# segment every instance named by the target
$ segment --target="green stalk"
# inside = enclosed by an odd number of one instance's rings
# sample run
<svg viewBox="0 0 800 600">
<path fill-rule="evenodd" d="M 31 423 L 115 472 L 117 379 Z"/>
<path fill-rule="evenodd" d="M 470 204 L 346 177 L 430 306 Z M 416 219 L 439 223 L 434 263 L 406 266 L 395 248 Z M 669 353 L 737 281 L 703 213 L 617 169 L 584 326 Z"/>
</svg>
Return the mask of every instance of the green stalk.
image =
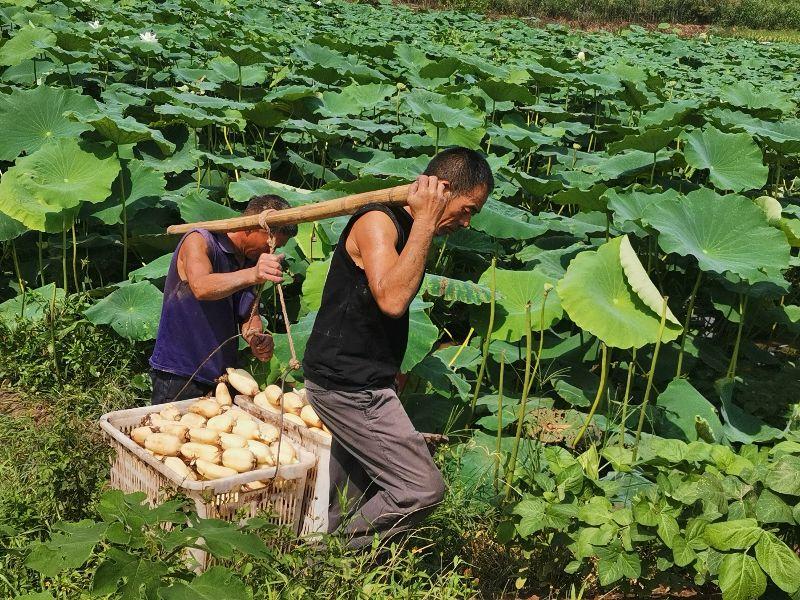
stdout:
<svg viewBox="0 0 800 600">
<path fill-rule="evenodd" d="M 53 294 L 51 298 L 49 322 L 50 328 L 50 334 L 52 349 L 53 364 L 57 382 L 61 385 L 61 378 L 58 363 L 56 348 L 55 321 L 55 307 L 57 286 L 53 285 Z"/>
<path fill-rule="evenodd" d="M 582 427 L 572 443 L 572 447 L 575 448 L 586 432 L 591 422 L 596 411 L 605 389 L 609 363 L 608 358 L 609 353 L 606 344 L 601 342 L 601 376 L 599 386 L 597 392 L 586 419 Z"/>
<path fill-rule="evenodd" d="M 682 371 L 682 364 L 686 340 L 688 333 L 696 297 L 702 278 L 702 271 L 698 271 L 698 274 L 691 292 L 687 309 L 683 330 L 677 364 L 676 377 L 681 377 Z"/>
<path fill-rule="evenodd" d="M 127 221 L 127 207 L 124 180 L 124 170 L 121 169 L 119 177 L 121 198 L 122 200 L 122 210 L 123 230 L 122 234 L 123 240 L 123 259 L 122 278 L 123 280 L 127 279 L 128 242 Z M 119 152 L 119 148 L 117 145 L 116 150 L 117 159 L 121 164 L 121 160 Z"/>
<path fill-rule="evenodd" d="M 72 267 L 73 277 L 75 288 L 75 292 L 80 291 L 77 270 L 77 251 L 76 232 L 74 220 L 71 228 L 72 246 Z"/>
<path fill-rule="evenodd" d="M 745 313 L 749 297 L 742 294 L 740 294 L 740 308 L 739 321 L 733 353 L 730 362 L 727 375 L 727 379 L 734 379 L 737 367 L 739 351 L 745 317 Z"/>
<path fill-rule="evenodd" d="M 25 288 L 24 281 L 22 277 L 18 256 L 16 249 L 15 243 L 13 239 L 10 240 L 12 258 L 13 262 L 16 276 L 18 280 L 18 284 L 20 288 L 20 291 L 24 296 L 25 292 Z"/>
<path fill-rule="evenodd" d="M 657 161 L 657 153 L 653 152 L 653 164 L 651 169 L 649 185 L 651 186 L 653 185 L 654 177 Z"/>
<path fill-rule="evenodd" d="M 648 376 L 644 398 L 641 406 L 639 419 L 636 432 L 633 453 L 633 459 L 635 462 L 638 452 L 638 446 L 646 412 L 646 408 L 652 388 L 652 384 L 655 370 L 660 350 L 661 342 L 666 323 L 667 303 L 668 298 L 665 296 L 663 305 L 661 319 L 654 351 Z"/>
<path fill-rule="evenodd" d="M 470 405 L 469 419 L 466 423 L 468 428 L 471 424 L 477 399 L 479 396 L 483 378 L 485 371 L 489 353 L 489 348 L 494 325 L 495 309 L 496 285 L 496 257 L 492 257 L 491 266 L 490 310 L 487 331 L 484 341 L 482 361 L 480 366 L 473 396 Z"/>
<path fill-rule="evenodd" d="M 66 248 L 67 238 L 66 229 L 62 221 L 62 274 L 63 288 L 66 294 L 68 285 L 67 266 L 67 252 Z"/>
<path fill-rule="evenodd" d="M 531 322 L 531 305 L 529 301 L 526 306 L 526 314 L 525 318 L 526 328 L 526 349 L 525 370 L 520 410 L 517 421 L 517 425 L 512 452 L 508 467 L 506 471 L 506 483 L 505 500 L 506 502 L 510 499 L 513 476 L 515 470 L 527 402 L 527 398 L 531 380 L 532 331 Z"/>
<path fill-rule="evenodd" d="M 634 368 L 636 359 L 636 354 L 637 350 L 634 346 L 632 350 L 632 356 L 628 366 L 627 375 L 626 386 L 623 401 L 620 434 L 620 447 L 624 447 L 624 436 L 626 428 L 628 401 L 629 401 L 632 378 Z"/>
<path fill-rule="evenodd" d="M 501 355 L 499 381 L 498 404 L 498 421 L 496 443 L 496 462 L 494 478 L 494 488 L 496 492 L 498 491 L 499 477 L 502 460 L 501 447 L 503 424 L 503 391 L 505 360 L 505 351 Z"/>
<path fill-rule="evenodd" d="M 38 267 L 40 282 L 40 287 L 44 287 L 44 279 L 43 256 L 43 237 L 42 232 L 38 232 L 38 241 L 37 245 L 38 251 Z"/>
<path fill-rule="evenodd" d="M 438 125 L 436 127 L 435 149 L 435 154 L 438 154 L 439 150 L 439 145 L 440 129 Z"/>
</svg>

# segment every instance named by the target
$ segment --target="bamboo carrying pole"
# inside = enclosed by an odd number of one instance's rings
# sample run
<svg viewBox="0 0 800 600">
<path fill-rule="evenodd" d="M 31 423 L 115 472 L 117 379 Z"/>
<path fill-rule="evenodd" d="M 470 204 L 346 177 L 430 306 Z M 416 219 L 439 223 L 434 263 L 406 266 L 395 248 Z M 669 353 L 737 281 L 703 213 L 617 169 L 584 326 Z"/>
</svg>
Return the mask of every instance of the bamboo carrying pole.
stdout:
<svg viewBox="0 0 800 600">
<path fill-rule="evenodd" d="M 182 234 L 197 228 L 205 229 L 214 232 L 230 232 L 260 228 L 262 222 L 269 226 L 281 226 L 301 223 L 350 214 L 369 204 L 378 204 L 402 206 L 406 204 L 410 184 L 385 189 L 370 191 L 321 202 L 299 206 L 277 211 L 218 220 L 168 226 L 167 233 L 174 234 Z"/>
</svg>

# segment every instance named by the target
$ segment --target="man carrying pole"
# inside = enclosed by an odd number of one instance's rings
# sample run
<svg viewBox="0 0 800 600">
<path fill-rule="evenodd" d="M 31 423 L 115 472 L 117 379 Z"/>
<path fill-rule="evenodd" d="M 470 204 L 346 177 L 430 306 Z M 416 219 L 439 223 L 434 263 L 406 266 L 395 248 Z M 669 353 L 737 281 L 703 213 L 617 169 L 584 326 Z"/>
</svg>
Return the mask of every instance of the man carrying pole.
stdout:
<svg viewBox="0 0 800 600">
<path fill-rule="evenodd" d="M 279 284 L 282 280 L 282 255 L 271 254 L 274 249 L 283 245 L 298 232 L 295 224 L 266 229 L 260 228 L 245 231 L 215 232 L 193 226 L 179 242 L 173 255 L 165 283 L 163 306 L 154 350 L 150 359 L 153 404 L 197 397 L 214 390 L 214 379 L 225 373 L 225 367 L 235 367 L 238 351 L 238 334 L 240 330 L 255 356 L 262 361 L 270 360 L 273 350 L 273 339 L 263 332 L 261 320 L 257 310 L 252 310 L 256 297 L 256 287 L 268 281 Z M 289 204 L 277 195 L 252 197 L 242 215 L 255 215 L 288 208 Z"/>
<path fill-rule="evenodd" d="M 444 496 L 444 482 L 429 453 L 423 436 L 415 430 L 397 396 L 395 383 L 407 344 L 409 324 L 408 308 L 420 288 L 432 239 L 469 226 L 471 217 L 481 210 L 495 183 L 489 165 L 479 153 L 458 146 L 441 152 L 432 159 L 425 171 L 409 188 L 406 207 L 371 204 L 356 212 L 345 227 L 333 254 L 319 312 L 307 345 L 303 365 L 308 399 L 333 436 L 330 464 L 331 487 L 329 517 L 329 532 L 342 526 L 352 548 L 371 544 L 374 533 L 383 539 L 420 521 Z M 340 499 L 346 497 L 357 509 L 343 516 Z"/>
</svg>

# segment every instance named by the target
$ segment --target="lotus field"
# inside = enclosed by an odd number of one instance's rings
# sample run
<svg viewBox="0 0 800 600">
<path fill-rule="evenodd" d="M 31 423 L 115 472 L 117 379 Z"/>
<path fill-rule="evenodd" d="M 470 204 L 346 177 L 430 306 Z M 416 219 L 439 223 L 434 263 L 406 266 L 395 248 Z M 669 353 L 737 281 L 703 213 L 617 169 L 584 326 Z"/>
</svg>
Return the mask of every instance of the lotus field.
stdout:
<svg viewBox="0 0 800 600">
<path fill-rule="evenodd" d="M 62 390 L 72 376 L 64 357 L 88 330 L 114 336 L 108 361 L 129 353 L 149 354 L 160 314 L 163 282 L 177 237 L 164 234 L 169 224 L 236 216 L 253 194 L 275 193 L 298 205 L 406 183 L 420 173 L 437 150 L 458 144 L 485 152 L 496 177 L 496 189 L 469 229 L 436 241 L 422 289 L 413 304 L 402 400 L 419 430 L 449 433 L 450 442 L 436 457 L 447 469 L 450 486 L 485 508 L 492 543 L 519 557 L 508 586 L 531 591 L 545 581 L 649 595 L 659 585 L 721 590 L 724 600 L 800 597 L 800 369 L 798 365 L 800 208 L 797 45 L 709 37 L 680 38 L 665 27 L 653 33 L 634 26 L 619 33 L 586 33 L 452 12 L 415 12 L 386 2 L 211 0 L 112 2 L 8 0 L 2 7 L 0 132 L 0 348 L 39 323 L 40 375 Z M 297 354 L 301 356 L 319 305 L 332 249 L 348 217 L 304 224 L 287 247 L 285 291 Z M 120 539 L 103 521 L 66 525 L 33 549 L 17 579 L 49 580 L 103 560 L 116 560 L 120 578 L 99 567 L 101 592 L 127 594 L 122 559 L 103 553 Z M 270 287 L 260 309 L 276 339 L 276 355 L 269 363 L 249 365 L 262 386 L 276 380 L 291 358 L 282 317 Z M 205 582 L 238 591 L 242 572 L 216 567 Z M 54 328 L 57 315 L 78 310 L 72 329 Z M 163 598 L 185 598 L 162 572 Z M 0 502 L 0 526 L 14 518 Z"/>
</svg>

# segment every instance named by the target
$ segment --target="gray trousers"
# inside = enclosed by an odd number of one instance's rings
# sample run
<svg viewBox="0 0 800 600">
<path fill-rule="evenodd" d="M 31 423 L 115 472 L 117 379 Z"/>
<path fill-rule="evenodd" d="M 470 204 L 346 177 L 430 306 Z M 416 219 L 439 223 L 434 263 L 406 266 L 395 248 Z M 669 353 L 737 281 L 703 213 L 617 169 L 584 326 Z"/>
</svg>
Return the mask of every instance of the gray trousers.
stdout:
<svg viewBox="0 0 800 600">
<path fill-rule="evenodd" d="M 351 538 L 347 544 L 353 548 L 370 544 L 375 533 L 382 539 L 406 529 L 422 520 L 443 499 L 445 488 L 442 477 L 432 459 L 422 434 L 415 430 L 394 389 L 384 389 L 349 392 L 326 390 L 306 380 L 307 399 L 333 435 L 330 462 L 330 483 L 329 532 L 340 531 Z"/>
</svg>

